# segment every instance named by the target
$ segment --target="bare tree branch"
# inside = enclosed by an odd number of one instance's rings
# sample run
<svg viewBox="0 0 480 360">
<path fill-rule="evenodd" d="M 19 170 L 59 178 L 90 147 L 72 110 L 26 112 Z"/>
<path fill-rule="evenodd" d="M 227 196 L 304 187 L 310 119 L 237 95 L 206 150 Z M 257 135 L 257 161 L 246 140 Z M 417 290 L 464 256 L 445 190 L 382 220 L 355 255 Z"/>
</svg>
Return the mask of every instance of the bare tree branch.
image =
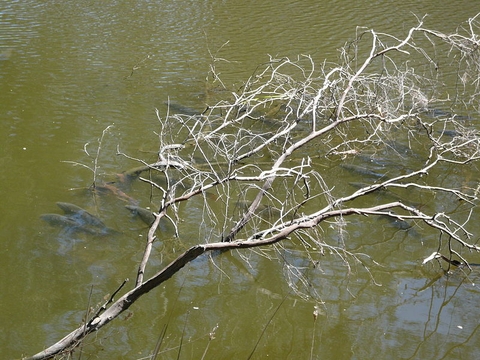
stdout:
<svg viewBox="0 0 480 360">
<path fill-rule="evenodd" d="M 153 162 L 136 159 L 117 150 L 117 154 L 138 162 L 140 166 L 121 174 L 123 178 L 140 179 L 157 197 L 143 255 L 138 268 L 135 287 L 113 302 L 113 296 L 93 317 L 54 345 L 35 355 L 30 359 L 45 359 L 74 348 L 89 334 L 100 329 L 126 310 L 140 297 L 169 279 L 191 261 L 208 252 L 221 252 L 239 249 L 256 249 L 260 254 L 265 246 L 270 246 L 280 252 L 286 239 L 302 248 L 307 258 L 313 258 L 313 249 L 329 249 L 350 268 L 349 261 L 361 263 L 375 282 L 367 264 L 368 255 L 346 251 L 345 218 L 354 216 L 367 217 L 385 216 L 392 219 L 424 224 L 440 235 L 439 246 L 423 263 L 440 259 L 450 265 L 469 265 L 459 249 L 480 251 L 469 229 L 480 186 L 455 186 L 439 183 L 433 174 L 448 165 L 459 169 L 480 159 L 480 135 L 460 121 L 461 115 L 456 113 L 436 115 L 431 105 L 448 100 L 451 95 L 438 92 L 441 73 L 428 48 L 438 46 L 434 40 L 450 44 L 452 53 L 459 52 L 463 67 L 459 77 L 475 75 L 477 88 L 480 69 L 478 62 L 478 15 L 467 21 L 467 27 L 449 35 L 423 27 L 423 18 L 402 38 L 369 30 L 361 32 L 356 40 L 343 49 L 340 64 L 322 64 L 318 68 L 308 55 L 293 61 L 287 58 L 273 59 L 259 67 L 239 90 L 232 93 L 232 99 L 219 99 L 198 115 L 168 114 L 164 119 L 157 110 L 157 117 L 160 124 L 158 158 Z M 173 223 L 177 234 L 182 231 L 177 209 L 196 196 L 204 202 L 200 229 L 207 228 L 196 243 L 149 279 L 144 280 L 160 221 L 165 218 Z M 467 208 L 461 215 L 433 208 L 422 210 L 407 198 L 378 200 L 371 195 L 403 188 L 433 198 L 435 193 L 447 194 Z M 327 173 L 331 170 L 323 161 L 329 158 L 360 160 L 366 156 L 361 169 L 369 180 L 349 192 L 339 185 L 340 177 Z M 331 245 L 319 235 L 324 222 L 335 225 L 343 244 Z M 393 164 L 378 164 L 379 171 L 368 169 L 378 152 L 389 152 L 401 160 Z M 211 77 L 225 87 L 218 74 L 215 62 L 221 59 L 212 53 Z M 306 280 L 293 266 L 288 271 L 292 279 Z M 361 206 L 355 201 L 359 199 L 374 199 L 375 203 Z M 477 103 L 480 91 L 475 91 L 468 102 Z M 158 174 L 155 178 L 141 177 L 142 172 Z M 406 159 L 412 160 L 409 166 L 402 166 Z M 447 244 L 441 242 L 442 236 L 448 236 Z M 416 146 L 422 150 L 417 153 L 412 149 Z"/>
</svg>

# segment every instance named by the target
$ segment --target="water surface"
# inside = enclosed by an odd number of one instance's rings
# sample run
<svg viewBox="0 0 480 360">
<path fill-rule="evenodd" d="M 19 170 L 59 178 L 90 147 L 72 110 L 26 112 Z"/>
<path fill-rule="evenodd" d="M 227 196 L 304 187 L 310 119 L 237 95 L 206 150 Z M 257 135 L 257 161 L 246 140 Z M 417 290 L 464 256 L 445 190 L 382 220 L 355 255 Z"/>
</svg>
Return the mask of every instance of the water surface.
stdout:
<svg viewBox="0 0 480 360">
<path fill-rule="evenodd" d="M 2 275 L 0 281 L 0 349 L 4 358 L 15 358 L 42 350 L 78 326 L 88 307 L 102 302 L 127 277 L 134 278 L 147 228 L 123 208 L 131 200 L 107 195 L 95 199 L 88 189 L 94 180 L 92 171 L 64 160 L 92 167 L 102 131 L 113 124 L 102 140 L 97 181 L 108 181 L 112 175 L 139 164 L 116 154 L 117 146 L 128 155 L 152 161 L 157 150 L 160 125 L 154 110 L 165 117 L 168 101 L 184 111 L 200 111 L 213 100 L 204 81 L 213 63 L 230 91 L 239 87 L 268 56 L 294 58 L 308 53 L 316 63 L 337 61 L 340 47 L 353 38 L 359 25 L 403 36 L 425 13 L 427 26 L 450 32 L 479 10 L 473 1 L 448 2 L 428 1 L 296 1 L 292 2 L 216 1 L 63 2 L 30 0 L 3 2 L 0 6 L 0 161 L 4 170 L 0 174 L 1 193 L 0 218 Z M 296 253 L 296 244 L 289 244 L 282 261 L 270 261 L 254 252 L 227 254 L 211 261 L 204 257 L 194 262 L 167 283 L 140 300 L 128 314 L 90 338 L 85 350 L 90 358 L 142 358 L 150 354 L 165 323 L 168 327 L 162 353 L 165 358 L 176 358 L 183 337 L 182 358 L 200 358 L 208 345 L 208 358 L 247 358 L 261 337 L 254 357 L 363 359 L 372 358 L 474 358 L 478 351 L 477 271 L 445 277 L 437 266 L 421 266 L 421 260 L 436 249 L 437 234 L 397 226 L 384 219 L 375 220 L 351 218 L 345 223 L 345 234 L 325 226 L 324 236 L 334 242 L 344 242 L 348 250 L 369 253 L 379 265 L 371 264 L 371 275 L 360 264 L 349 270 L 340 257 L 332 255 L 324 256 L 316 268 Z M 66 233 L 41 221 L 40 214 L 58 212 L 57 201 L 72 202 L 101 217 L 109 227 L 122 230 L 123 234 L 108 239 Z M 155 246 L 148 276 L 197 241 L 201 203 L 192 202 L 180 211 L 186 223 L 195 224 L 176 239 L 167 223 L 163 225 L 164 237 Z M 290 261 L 298 261 L 312 287 L 308 299 L 293 293 L 284 278 Z M 333 175 L 345 178 L 345 187 L 336 187 L 338 192 L 353 190 L 349 183 L 363 180 L 332 163 Z M 440 173 L 446 182 L 478 177 L 478 169 L 473 165 L 463 174 Z M 144 186 L 136 184 L 127 193 L 146 207 L 150 197 Z M 209 341 L 209 333 L 218 325 L 214 340 Z M 442 202 L 427 205 L 442 211 Z M 271 248 L 266 250 L 274 258 L 276 254 Z M 315 305 L 320 312 L 314 321 Z M 449 212 L 458 205 L 446 205 Z"/>
</svg>

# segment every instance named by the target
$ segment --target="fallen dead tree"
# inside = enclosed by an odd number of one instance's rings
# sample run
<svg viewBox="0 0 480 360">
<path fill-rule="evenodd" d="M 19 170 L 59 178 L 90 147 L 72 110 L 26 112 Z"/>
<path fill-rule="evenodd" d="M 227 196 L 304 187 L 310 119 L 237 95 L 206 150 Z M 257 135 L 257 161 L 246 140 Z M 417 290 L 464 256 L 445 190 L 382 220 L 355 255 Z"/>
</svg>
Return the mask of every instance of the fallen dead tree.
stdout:
<svg viewBox="0 0 480 360">
<path fill-rule="evenodd" d="M 206 253 L 252 248 L 272 245 L 286 239 L 303 244 L 306 252 L 322 253 L 326 248 L 342 258 L 364 263 L 361 256 L 325 240 L 317 228 L 322 222 L 353 216 L 383 216 L 402 221 L 426 224 L 448 240 L 440 241 L 435 253 L 448 251 L 448 258 L 468 264 L 457 248 L 480 251 L 468 229 L 468 222 L 477 203 L 478 187 L 439 186 L 428 174 L 445 165 L 462 167 L 480 158 L 480 139 L 476 131 L 464 126 L 456 112 L 432 114 L 432 106 L 446 100 L 433 90 L 441 78 L 436 59 L 427 50 L 442 45 L 461 55 L 457 60 L 459 79 L 478 78 L 478 23 L 476 17 L 469 20 L 465 29 L 450 35 L 423 28 L 422 20 L 401 39 L 371 30 L 362 31 L 355 42 L 345 47 L 340 64 L 322 64 L 318 70 L 309 56 L 296 59 L 272 59 L 257 70 L 232 99 L 221 99 L 199 115 L 157 115 L 160 123 L 158 161 L 150 163 L 137 159 L 143 166 L 133 172 L 134 176 L 149 185 L 161 198 L 154 213 L 155 219 L 150 228 L 134 288 L 115 301 L 113 297 L 123 289 L 125 282 L 85 323 L 58 342 L 29 359 L 45 359 L 75 349 L 88 334 L 99 330 L 131 306 L 142 296 L 172 277 L 187 264 Z M 349 193 L 337 194 L 335 188 L 337 178 L 322 171 L 319 160 L 329 157 L 348 158 L 368 154 L 371 160 L 380 149 L 399 149 L 398 143 L 392 144 L 392 136 L 411 151 L 417 143 L 426 148 L 426 155 L 409 167 L 392 166 L 377 178 Z M 144 278 L 160 221 L 166 217 L 179 231 L 178 206 L 195 197 L 204 197 L 203 221 L 211 229 L 206 236 L 149 279 Z M 446 193 L 470 207 L 469 215 L 461 220 L 442 212 L 421 210 L 406 199 L 363 206 L 355 206 L 355 200 L 390 189 Z M 239 218 L 232 217 L 230 210 L 240 199 L 248 204 Z M 142 176 L 147 171 L 160 172 L 163 177 L 161 182 Z M 223 204 L 223 212 L 213 210 L 210 201 Z M 474 106 L 478 99 L 472 96 L 467 103 Z M 215 65 L 211 71 L 216 80 Z M 209 200 L 207 194 L 213 194 L 214 200 Z M 363 168 L 368 169 L 369 163 L 365 161 Z M 267 209 L 269 216 L 261 216 Z M 441 257 L 431 256 L 428 261 Z"/>
</svg>

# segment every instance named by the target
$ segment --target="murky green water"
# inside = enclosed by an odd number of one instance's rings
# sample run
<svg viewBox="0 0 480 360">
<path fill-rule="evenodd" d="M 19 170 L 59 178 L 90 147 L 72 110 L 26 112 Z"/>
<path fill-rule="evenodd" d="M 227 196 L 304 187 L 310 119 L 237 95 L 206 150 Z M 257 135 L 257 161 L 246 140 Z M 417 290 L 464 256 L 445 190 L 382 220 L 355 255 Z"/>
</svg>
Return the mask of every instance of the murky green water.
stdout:
<svg viewBox="0 0 480 360">
<path fill-rule="evenodd" d="M 147 228 L 124 208 L 131 198 L 108 194 L 95 198 L 88 189 L 93 181 L 92 171 L 63 161 L 73 161 L 92 167 L 99 137 L 107 126 L 114 125 L 104 136 L 99 163 L 100 180 L 109 181 L 111 175 L 139 165 L 116 154 L 116 147 L 132 156 L 153 161 L 158 145 L 159 124 L 154 109 L 166 115 L 168 100 L 184 109 L 202 110 L 212 99 L 204 84 L 213 55 L 224 82 L 232 88 L 238 87 L 269 56 L 294 58 L 299 54 L 311 54 L 315 61 L 335 61 L 340 47 L 355 36 L 356 25 L 403 35 L 416 21 L 412 14 L 429 14 L 428 25 L 448 32 L 480 10 L 474 1 L 444 2 L 299 1 L 291 2 L 176 1 L 102 2 L 11 1 L 0 3 L 0 164 L 1 214 L 0 341 L 1 358 L 19 358 L 22 354 L 30 355 L 55 342 L 81 323 L 91 294 L 90 306 L 98 304 L 127 277 L 134 279 Z M 181 358 L 200 358 L 208 346 L 207 358 L 247 358 L 261 337 L 253 358 L 301 359 L 442 358 L 447 359 L 474 358 L 478 352 L 478 271 L 465 276 L 442 277 L 437 267 L 420 265 L 423 258 L 436 249 L 437 235 L 402 227 L 383 219 L 347 218 L 343 235 L 325 225 L 324 236 L 345 244 L 348 250 L 370 254 L 379 265 L 371 264 L 371 276 L 360 264 L 349 269 L 340 257 L 327 254 L 315 269 L 295 254 L 296 247 L 289 243 L 280 253 L 266 248 L 266 255 L 273 257 L 283 254 L 283 261 L 269 261 L 255 252 L 225 254 L 214 259 L 202 258 L 191 264 L 162 287 L 151 292 L 131 308 L 129 314 L 117 320 L 87 341 L 85 358 L 140 359 L 150 355 L 163 328 L 167 324 L 163 358 L 176 358 L 182 338 Z M 102 217 L 108 227 L 122 230 L 124 234 L 106 238 L 61 231 L 39 220 L 42 213 L 61 213 L 55 202 L 73 202 Z M 195 224 L 175 239 L 170 225 L 162 224 L 162 241 L 156 244 L 148 276 L 195 242 L 200 232 Z M 302 289 L 313 296 L 305 300 L 291 291 L 284 279 L 291 261 L 305 268 L 305 276 L 312 286 Z M 186 223 L 198 224 L 202 204 L 193 202 L 180 210 Z M 150 199 L 145 187 L 135 183 L 127 195 L 146 205 Z M 358 175 L 337 167 L 335 171 L 346 183 L 360 181 Z M 459 181 L 476 175 L 446 173 L 444 181 Z M 319 315 L 314 322 L 314 306 L 319 306 Z M 217 324 L 214 341 L 208 335 Z M 478 168 L 471 166 L 472 174 L 478 174 Z"/>
</svg>

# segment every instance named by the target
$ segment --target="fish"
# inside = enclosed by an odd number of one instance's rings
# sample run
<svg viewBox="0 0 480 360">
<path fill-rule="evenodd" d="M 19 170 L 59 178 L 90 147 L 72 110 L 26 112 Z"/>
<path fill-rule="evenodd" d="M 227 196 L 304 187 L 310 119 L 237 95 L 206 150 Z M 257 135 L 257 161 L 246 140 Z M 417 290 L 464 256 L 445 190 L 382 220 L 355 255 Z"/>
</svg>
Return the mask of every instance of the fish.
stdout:
<svg viewBox="0 0 480 360">
<path fill-rule="evenodd" d="M 91 186 L 91 190 L 99 194 L 114 195 L 118 198 L 123 201 L 129 202 L 131 204 L 137 204 L 138 202 L 137 200 L 131 197 L 117 187 L 115 183 L 109 182 L 111 183 L 102 183 L 101 185 L 95 184 Z"/>
<path fill-rule="evenodd" d="M 367 176 L 375 178 L 378 178 L 386 180 L 389 178 L 386 175 L 386 174 L 374 171 L 366 168 L 367 167 L 357 165 L 349 164 L 342 164 L 339 166 L 351 172 L 356 173 L 363 176 Z"/>
<path fill-rule="evenodd" d="M 461 115 L 454 113 L 449 112 L 449 111 L 438 108 L 430 108 L 432 109 L 428 109 L 423 113 L 428 117 L 436 119 L 440 118 L 445 119 L 466 120 L 472 120 L 472 117 L 468 115 Z"/>
<path fill-rule="evenodd" d="M 204 112 L 205 112 L 205 110 L 202 112 L 187 106 L 177 103 L 171 102 L 166 103 L 166 104 L 171 112 L 175 114 L 191 116 L 199 115 Z"/>
<path fill-rule="evenodd" d="M 151 169 L 151 168 L 152 167 L 148 166 L 143 165 L 145 166 L 136 167 L 123 172 L 119 174 L 117 174 L 117 176 L 122 183 L 129 183 L 138 178 L 141 174 L 141 173 Z"/>
<path fill-rule="evenodd" d="M 106 225 L 97 217 L 91 214 L 82 208 L 76 205 L 70 203 L 62 202 L 57 202 L 56 205 L 71 219 L 77 222 L 81 225 L 89 225 L 94 227 L 101 228 L 101 229 L 106 228 Z"/>
<path fill-rule="evenodd" d="M 39 217 L 43 220 L 53 226 L 72 227 L 80 226 L 79 225 L 79 223 L 74 220 L 62 215 L 51 213 L 53 214 L 43 214 Z"/>
<path fill-rule="evenodd" d="M 50 225 L 55 227 L 59 227 L 72 232 L 83 233 L 96 236 L 113 235 L 119 234 L 119 232 L 104 225 L 103 227 L 94 226 L 90 226 L 81 221 L 81 219 L 75 217 L 71 217 L 63 215 L 57 214 L 51 213 L 53 214 L 44 214 L 39 217 Z"/>
<path fill-rule="evenodd" d="M 126 205 L 125 207 L 134 215 L 139 217 L 143 222 L 149 226 L 151 226 L 155 220 L 155 216 L 152 211 L 142 208 L 138 206 L 130 205 Z"/>
<path fill-rule="evenodd" d="M 388 222 L 391 227 L 396 228 L 400 230 L 407 230 L 412 228 L 414 226 L 408 222 L 404 220 L 400 220 L 400 219 L 385 215 L 381 215 L 380 218 L 384 219 Z"/>
<path fill-rule="evenodd" d="M 52 226 L 64 228 L 71 231 L 76 232 L 82 232 L 91 235 L 99 235 L 102 233 L 95 229 L 83 226 L 78 222 L 66 216 L 61 215 L 51 213 L 53 214 L 44 214 L 39 217 L 47 223 Z"/>
</svg>

